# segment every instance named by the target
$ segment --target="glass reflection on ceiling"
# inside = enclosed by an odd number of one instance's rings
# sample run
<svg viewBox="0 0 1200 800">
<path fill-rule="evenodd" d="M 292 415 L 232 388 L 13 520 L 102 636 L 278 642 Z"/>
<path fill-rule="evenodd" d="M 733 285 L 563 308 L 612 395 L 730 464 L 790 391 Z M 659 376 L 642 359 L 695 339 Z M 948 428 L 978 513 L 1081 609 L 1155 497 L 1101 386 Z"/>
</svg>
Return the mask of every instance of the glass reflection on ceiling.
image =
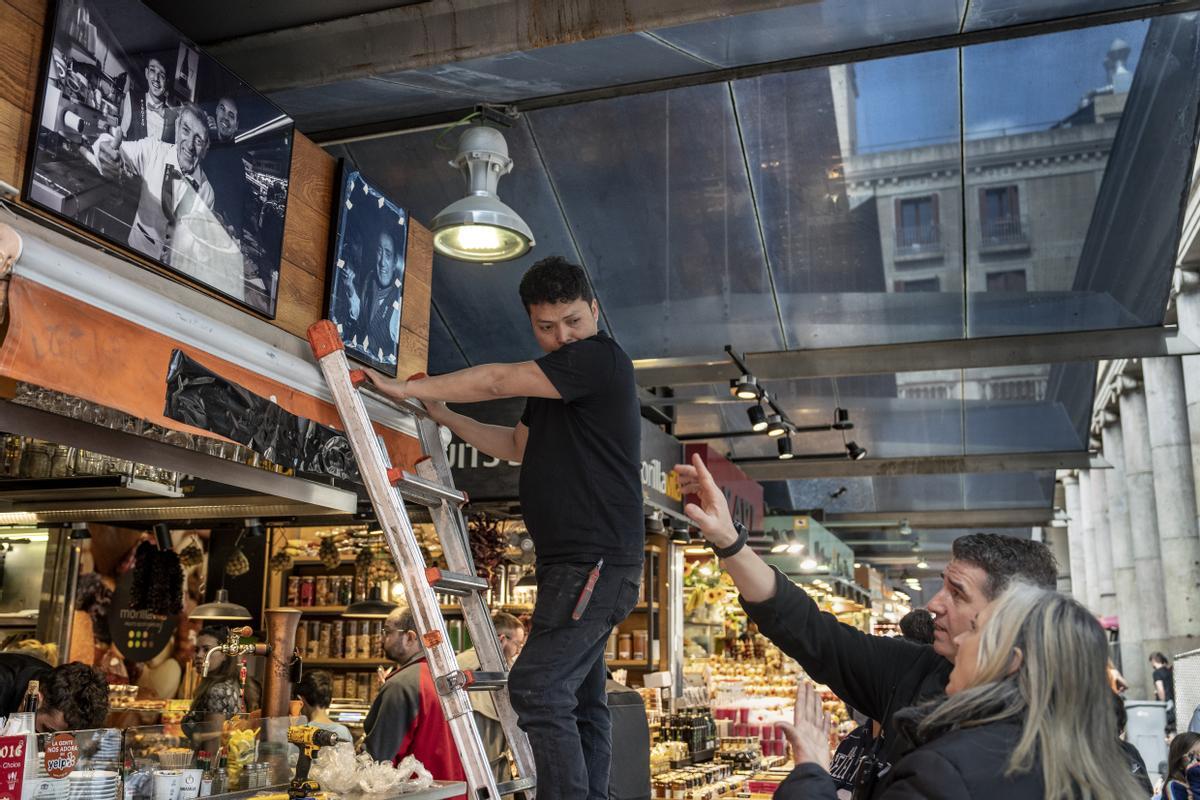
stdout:
<svg viewBox="0 0 1200 800">
<path fill-rule="evenodd" d="M 763 256 L 728 87 L 722 83 L 533 112 L 528 117 L 565 218 L 612 323 L 633 358 L 697 355 L 718 352 L 730 341 L 745 349 L 779 349 L 783 346 L 778 315 Z"/>
</svg>

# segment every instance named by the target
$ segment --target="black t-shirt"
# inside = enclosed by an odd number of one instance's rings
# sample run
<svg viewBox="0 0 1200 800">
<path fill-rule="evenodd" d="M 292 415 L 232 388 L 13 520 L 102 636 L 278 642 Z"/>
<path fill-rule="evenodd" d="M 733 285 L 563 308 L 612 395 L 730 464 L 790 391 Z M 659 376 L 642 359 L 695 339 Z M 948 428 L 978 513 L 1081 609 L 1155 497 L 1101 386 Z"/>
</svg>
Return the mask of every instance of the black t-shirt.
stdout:
<svg viewBox="0 0 1200 800">
<path fill-rule="evenodd" d="M 603 332 L 566 345 L 536 361 L 563 399 L 528 398 L 521 421 L 530 429 L 520 474 L 520 497 L 525 524 L 534 542 L 539 564 L 572 562 L 593 563 L 602 557 L 610 565 L 635 565 L 643 561 L 644 529 L 640 466 L 641 433 L 640 412 L 631 359 L 608 334 Z"/>
<path fill-rule="evenodd" d="M 1163 701 L 1174 701 L 1175 697 L 1173 678 L 1173 670 L 1169 667 L 1160 667 L 1153 670 L 1152 677 L 1153 681 L 1162 681 L 1165 693 Z"/>
</svg>

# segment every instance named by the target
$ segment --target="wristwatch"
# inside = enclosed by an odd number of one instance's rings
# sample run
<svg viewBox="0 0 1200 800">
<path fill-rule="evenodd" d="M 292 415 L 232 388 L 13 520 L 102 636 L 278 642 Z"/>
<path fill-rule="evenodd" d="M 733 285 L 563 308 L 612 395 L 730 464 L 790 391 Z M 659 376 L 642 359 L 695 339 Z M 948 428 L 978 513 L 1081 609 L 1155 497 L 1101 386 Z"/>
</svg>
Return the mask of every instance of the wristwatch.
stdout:
<svg viewBox="0 0 1200 800">
<path fill-rule="evenodd" d="M 740 522 L 734 521 L 733 525 L 737 533 L 737 537 L 731 545 L 723 548 L 712 547 L 714 554 L 720 559 L 726 559 L 738 554 L 747 543 L 749 534 L 748 529 Z"/>
</svg>

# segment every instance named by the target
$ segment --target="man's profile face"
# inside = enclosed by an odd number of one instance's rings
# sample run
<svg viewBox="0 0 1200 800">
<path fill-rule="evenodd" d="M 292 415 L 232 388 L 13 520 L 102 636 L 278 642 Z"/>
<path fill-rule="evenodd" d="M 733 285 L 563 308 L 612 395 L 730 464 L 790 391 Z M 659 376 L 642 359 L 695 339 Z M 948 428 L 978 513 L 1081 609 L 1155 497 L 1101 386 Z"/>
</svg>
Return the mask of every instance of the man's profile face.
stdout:
<svg viewBox="0 0 1200 800">
<path fill-rule="evenodd" d="M 566 344 L 594 336 L 598 330 L 598 307 L 595 299 L 589 302 L 582 299 L 567 302 L 534 304 L 529 307 L 529 315 L 534 335 L 540 348 L 547 353 L 554 352 Z"/>
<path fill-rule="evenodd" d="M 166 72 L 161 62 L 156 59 L 150 59 L 145 70 L 145 75 L 148 86 L 148 93 L 157 100 L 161 100 L 164 97 L 166 89 Z"/>
<path fill-rule="evenodd" d="M 43 707 L 35 715 L 35 726 L 38 733 L 52 733 L 69 730 L 70 726 L 65 718 L 65 714 L 60 709 Z"/>
<path fill-rule="evenodd" d="M 206 155 L 209 144 L 209 135 L 206 123 L 202 120 L 198 119 L 194 113 L 186 111 L 179 115 L 176 128 L 176 141 L 180 168 L 185 174 L 194 171 Z"/>
<path fill-rule="evenodd" d="M 395 250 L 392 238 L 388 233 L 381 233 L 377 251 L 376 276 L 381 288 L 389 285 L 393 278 Z"/>
<path fill-rule="evenodd" d="M 955 559 L 951 561 L 943 572 L 943 586 L 927 605 L 927 609 L 934 615 L 934 651 L 952 662 L 956 660 L 958 648 L 955 640 L 962 634 L 968 633 L 975 618 L 990 602 L 984 590 L 988 582 L 988 575 L 983 569 L 971 563 Z"/>
<path fill-rule="evenodd" d="M 236 135 L 238 128 L 238 107 L 232 98 L 221 98 L 216 108 L 216 125 L 219 138 L 224 141 L 230 140 Z"/>
</svg>

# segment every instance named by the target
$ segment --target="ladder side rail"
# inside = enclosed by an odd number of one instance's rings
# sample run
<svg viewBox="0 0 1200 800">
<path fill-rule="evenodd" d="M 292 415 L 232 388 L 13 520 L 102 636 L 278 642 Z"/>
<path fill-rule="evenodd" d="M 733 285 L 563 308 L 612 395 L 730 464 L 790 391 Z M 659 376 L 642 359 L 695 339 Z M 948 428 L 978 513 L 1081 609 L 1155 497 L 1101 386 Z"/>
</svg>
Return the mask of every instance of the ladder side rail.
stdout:
<svg viewBox="0 0 1200 800">
<path fill-rule="evenodd" d="M 362 398 L 350 383 L 348 362 L 342 348 L 318 358 L 318 362 L 334 397 L 363 480 L 406 590 L 430 668 L 435 678 L 458 673 L 459 669 L 436 597 L 425 576 L 425 563 L 399 493 L 387 479 L 386 456 L 374 432 Z M 471 703 L 465 689 L 458 688 L 438 696 L 457 747 L 473 797 L 490 799 L 499 797 L 493 774 L 474 720 Z"/>
<path fill-rule="evenodd" d="M 491 619 L 491 613 L 481 592 L 473 592 L 459 599 L 467 627 L 483 671 L 508 673 L 509 669 Z M 476 575 L 469 545 L 469 535 L 460 507 L 443 502 L 439 507 L 430 508 L 430 513 L 439 534 L 448 566 L 452 571 Z M 533 754 L 526 734 L 521 730 L 507 688 L 493 693 L 494 704 L 520 776 L 535 777 L 536 769 Z M 417 473 L 425 479 L 453 486 L 452 476 L 436 423 L 429 419 L 421 419 L 418 424 L 422 447 L 427 456 L 416 465 Z M 460 547 L 448 546 L 453 542 L 461 543 Z"/>
</svg>

